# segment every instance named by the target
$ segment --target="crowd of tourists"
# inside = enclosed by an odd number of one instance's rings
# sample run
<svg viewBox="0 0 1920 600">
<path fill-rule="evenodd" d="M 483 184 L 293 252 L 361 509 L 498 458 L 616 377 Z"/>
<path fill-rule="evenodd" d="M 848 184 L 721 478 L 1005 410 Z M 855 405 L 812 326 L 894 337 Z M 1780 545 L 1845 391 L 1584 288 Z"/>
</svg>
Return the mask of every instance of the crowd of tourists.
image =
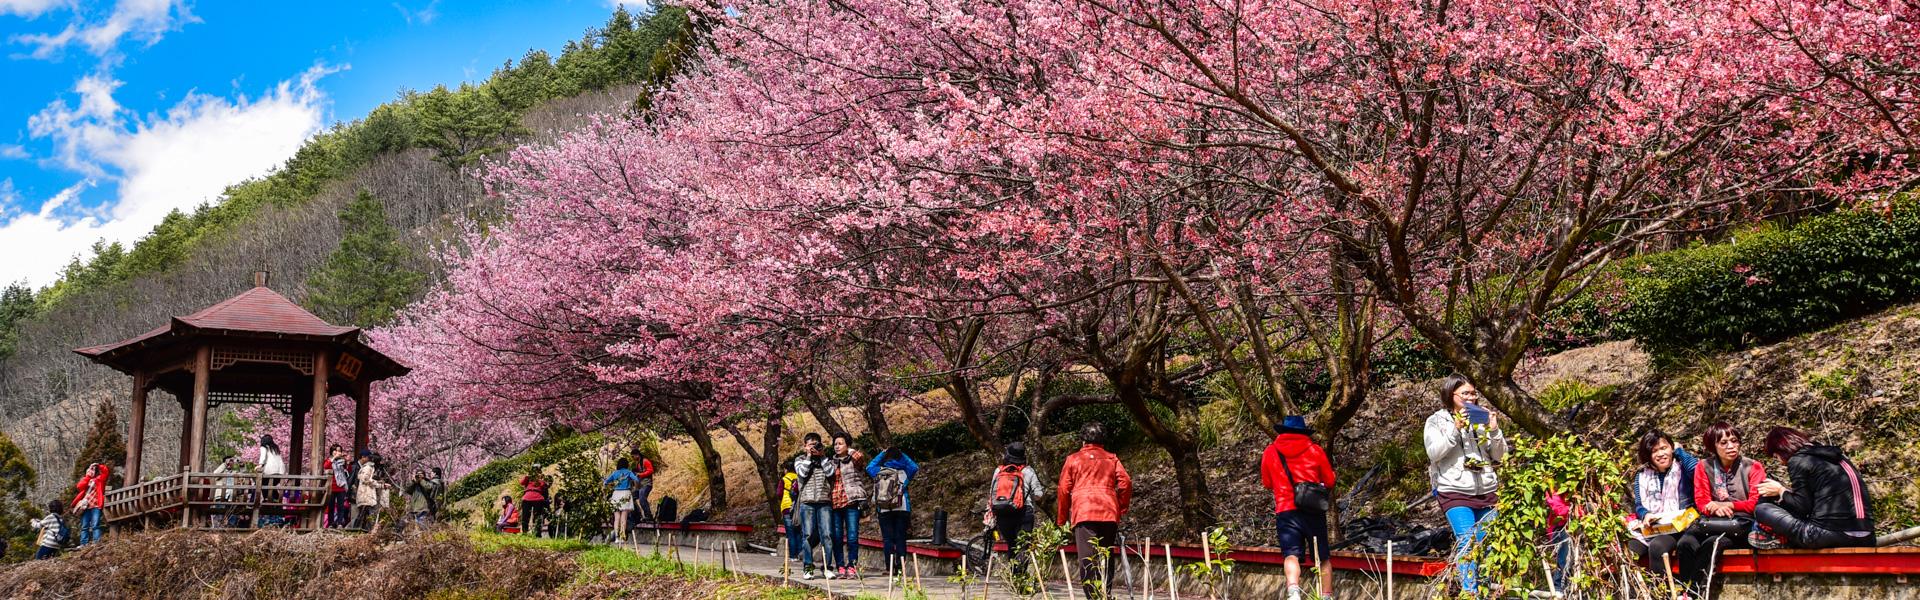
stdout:
<svg viewBox="0 0 1920 600">
<path fill-rule="evenodd" d="M 1627 544 L 1660 573 L 1675 571 L 1684 598 L 1700 593 L 1713 560 L 1728 548 L 1824 548 L 1873 545 L 1870 500 L 1857 470 L 1837 447 L 1815 443 L 1806 432 L 1788 427 L 1773 427 L 1764 439 L 1764 457 L 1784 465 L 1791 485 L 1769 476 L 1763 462 L 1742 453 L 1743 432 L 1724 422 L 1710 425 L 1700 436 L 1702 457 L 1696 458 L 1664 431 L 1647 431 L 1637 443 L 1639 464 L 1632 478 L 1631 514 L 1622 515 Z M 805 435 L 801 452 L 788 463 L 780 497 L 788 558 L 801 562 L 804 579 L 860 577 L 858 529 L 863 512 L 876 511 L 887 577 L 899 576 L 906 557 L 906 539 L 911 511 L 909 489 L 921 466 L 895 447 L 868 459 L 844 433 L 824 444 L 819 433 Z M 1461 591 L 1477 595 L 1480 587 L 1472 554 L 1496 518 L 1500 483 L 1496 471 L 1510 449 L 1500 421 L 1471 382 L 1454 376 L 1440 384 L 1441 408 L 1425 419 L 1423 435 L 1432 494 L 1455 539 L 1453 555 Z M 1260 461 L 1260 480 L 1274 497 L 1274 541 L 1283 556 L 1288 599 L 1302 598 L 1302 560 L 1323 564 L 1329 550 L 1328 521 L 1336 478 L 1333 463 L 1302 416 L 1284 416 Z M 1107 427 L 1094 421 L 1080 431 L 1081 448 L 1064 459 L 1053 494 L 1056 523 L 1070 529 L 1088 599 L 1100 597 L 1097 582 L 1109 580 L 1111 566 L 1094 558 L 1114 555 L 1119 525 L 1129 509 L 1134 486 L 1122 462 L 1106 448 Z M 1012 544 L 1034 529 L 1036 511 L 1049 492 L 1027 460 L 1023 444 L 1009 444 L 989 478 L 984 522 L 1005 543 L 1004 562 L 1016 573 L 1024 572 L 1027 556 Z M 1572 511 L 1563 497 L 1542 498 L 1554 519 L 1546 536 L 1562 564 L 1568 559 L 1565 520 Z M 1320 598 L 1332 598 L 1331 570 L 1322 569 L 1315 583 Z M 1566 564 L 1554 576 L 1556 588 L 1566 587 Z"/>
</svg>

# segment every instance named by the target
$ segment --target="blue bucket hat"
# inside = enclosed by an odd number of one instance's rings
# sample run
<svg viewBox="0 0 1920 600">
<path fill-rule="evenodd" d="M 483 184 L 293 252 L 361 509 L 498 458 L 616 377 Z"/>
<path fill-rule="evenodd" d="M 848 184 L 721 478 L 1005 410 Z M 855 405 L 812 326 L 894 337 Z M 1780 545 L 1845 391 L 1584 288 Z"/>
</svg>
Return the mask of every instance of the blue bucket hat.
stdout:
<svg viewBox="0 0 1920 600">
<path fill-rule="evenodd" d="M 1277 433 L 1284 434 L 1289 433 L 1293 433 L 1305 435 L 1311 435 L 1315 432 L 1307 423 L 1303 416 L 1297 415 L 1287 415 L 1276 428 Z"/>
</svg>

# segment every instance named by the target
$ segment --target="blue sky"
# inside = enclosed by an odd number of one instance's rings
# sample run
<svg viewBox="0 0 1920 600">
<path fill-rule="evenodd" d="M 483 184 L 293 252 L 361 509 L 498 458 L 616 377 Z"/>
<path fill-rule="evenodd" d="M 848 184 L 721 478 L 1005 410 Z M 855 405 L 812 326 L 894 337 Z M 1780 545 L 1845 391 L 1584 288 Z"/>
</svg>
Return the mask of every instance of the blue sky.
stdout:
<svg viewBox="0 0 1920 600">
<path fill-rule="evenodd" d="M 174 208 L 186 210 L 215 198 L 225 186 L 269 171 L 290 156 L 307 137 L 336 121 L 354 120 L 404 90 L 485 79 L 495 67 L 536 47 L 557 54 L 565 42 L 604 22 L 618 1 L 574 0 L 539 2 L 405 0 L 308 3 L 236 0 L 194 3 L 183 0 L 0 0 L 0 191 L 0 285 L 24 279 L 37 287 L 51 282 L 61 266 L 99 239 L 132 243 Z"/>
</svg>

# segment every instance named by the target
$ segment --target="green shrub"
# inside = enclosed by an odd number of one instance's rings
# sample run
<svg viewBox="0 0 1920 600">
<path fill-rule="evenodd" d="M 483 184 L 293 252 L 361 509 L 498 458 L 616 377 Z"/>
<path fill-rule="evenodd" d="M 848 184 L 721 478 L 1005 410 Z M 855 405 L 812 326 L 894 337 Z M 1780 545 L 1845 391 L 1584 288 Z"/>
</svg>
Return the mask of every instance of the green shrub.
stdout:
<svg viewBox="0 0 1920 600">
<path fill-rule="evenodd" d="M 446 503 L 453 503 L 469 498 L 495 486 L 508 482 L 514 477 L 524 473 L 535 463 L 547 465 L 556 463 L 604 444 L 604 438 L 599 433 L 567 436 L 536 446 L 525 453 L 491 462 L 460 478 L 448 489 Z"/>
<path fill-rule="evenodd" d="M 1601 386 L 1571 379 L 1562 379 L 1554 382 L 1538 393 L 1537 398 L 1545 408 L 1557 412 L 1604 401 L 1612 396 L 1617 386 Z"/>
<path fill-rule="evenodd" d="M 1788 229 L 1758 229 L 1728 242 L 1655 254 L 1623 263 L 1613 270 L 1623 284 L 1624 304 L 1614 336 L 1635 338 L 1664 362 L 1687 354 L 1724 351 L 1811 331 L 1920 297 L 1920 201 L 1905 197 L 1888 213 L 1849 211 L 1815 217 Z"/>
</svg>

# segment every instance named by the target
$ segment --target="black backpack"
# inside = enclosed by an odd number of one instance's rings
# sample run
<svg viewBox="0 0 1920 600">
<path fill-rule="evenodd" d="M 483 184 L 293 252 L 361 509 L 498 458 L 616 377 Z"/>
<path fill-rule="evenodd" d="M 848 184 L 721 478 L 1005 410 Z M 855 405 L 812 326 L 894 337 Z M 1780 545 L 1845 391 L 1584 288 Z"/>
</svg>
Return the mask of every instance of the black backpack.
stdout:
<svg viewBox="0 0 1920 600">
<path fill-rule="evenodd" d="M 655 516 L 657 522 L 666 523 L 671 523 L 679 521 L 677 509 L 677 500 L 670 496 L 664 496 L 659 501 Z"/>
<path fill-rule="evenodd" d="M 72 541 L 71 531 L 64 519 L 56 516 L 55 518 L 57 527 L 55 541 L 58 547 L 68 547 Z"/>
</svg>

